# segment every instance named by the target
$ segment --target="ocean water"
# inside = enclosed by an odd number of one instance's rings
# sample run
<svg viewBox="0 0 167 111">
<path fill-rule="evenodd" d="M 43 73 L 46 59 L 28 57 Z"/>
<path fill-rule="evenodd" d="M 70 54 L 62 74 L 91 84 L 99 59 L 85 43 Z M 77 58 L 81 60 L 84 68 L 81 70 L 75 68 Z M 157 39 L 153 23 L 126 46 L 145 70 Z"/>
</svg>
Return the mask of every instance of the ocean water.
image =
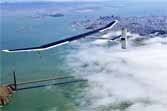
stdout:
<svg viewBox="0 0 167 111">
<path fill-rule="evenodd" d="M 165 64 L 167 64 L 166 51 L 167 45 L 166 38 L 157 37 L 147 40 L 144 39 L 141 43 L 135 39 L 141 37 L 136 34 L 132 34 L 133 38 L 129 41 L 130 45 L 128 50 L 124 51 L 121 50 L 118 42 L 114 42 L 112 47 L 101 45 L 99 46 L 99 41 L 80 41 L 39 53 L 37 52 L 11 53 L 0 53 L 0 83 L 8 84 L 13 82 L 12 74 L 15 70 L 18 82 L 32 80 L 40 79 L 58 76 L 71 76 L 71 75 L 88 79 L 88 83 L 81 83 L 59 86 L 49 86 L 44 88 L 40 88 L 21 91 L 16 92 L 12 97 L 10 104 L 0 109 L 3 111 L 142 111 L 165 111 L 167 103 L 166 99 L 167 97 L 166 78 L 167 68 Z M 85 30 L 78 28 L 72 26 L 73 22 L 86 19 L 95 19 L 100 16 L 107 15 L 130 16 L 167 16 L 167 10 L 165 2 L 138 2 L 117 1 L 105 2 L 76 3 L 72 2 L 68 3 L 9 3 L 0 4 L 0 9 L 1 13 L 0 20 L 0 49 L 9 49 L 27 47 L 36 46 L 58 40 L 85 32 Z M 49 13 L 63 13 L 64 17 L 53 17 L 45 16 Z"/>
</svg>

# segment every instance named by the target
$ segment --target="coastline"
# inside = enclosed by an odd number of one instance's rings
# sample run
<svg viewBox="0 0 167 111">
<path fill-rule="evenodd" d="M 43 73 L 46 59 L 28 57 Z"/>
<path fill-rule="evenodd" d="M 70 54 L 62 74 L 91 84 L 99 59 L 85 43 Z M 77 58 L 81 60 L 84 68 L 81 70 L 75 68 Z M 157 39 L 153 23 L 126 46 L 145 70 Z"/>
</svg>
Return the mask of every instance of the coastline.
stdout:
<svg viewBox="0 0 167 111">
<path fill-rule="evenodd" d="M 130 17 L 125 17 L 117 16 L 111 15 L 113 16 L 101 16 L 98 18 L 94 20 L 88 19 L 80 21 L 75 21 L 74 20 L 73 25 L 77 27 L 82 27 L 84 29 L 90 30 L 95 29 L 105 24 L 110 21 L 115 20 L 119 20 L 119 23 L 112 29 L 115 31 L 121 30 L 123 28 L 127 28 L 129 32 L 133 33 L 137 33 L 142 36 L 149 35 L 154 35 L 159 36 L 157 35 L 162 35 L 166 36 L 167 34 L 167 16 L 150 16 L 136 17 L 138 16 Z"/>
</svg>

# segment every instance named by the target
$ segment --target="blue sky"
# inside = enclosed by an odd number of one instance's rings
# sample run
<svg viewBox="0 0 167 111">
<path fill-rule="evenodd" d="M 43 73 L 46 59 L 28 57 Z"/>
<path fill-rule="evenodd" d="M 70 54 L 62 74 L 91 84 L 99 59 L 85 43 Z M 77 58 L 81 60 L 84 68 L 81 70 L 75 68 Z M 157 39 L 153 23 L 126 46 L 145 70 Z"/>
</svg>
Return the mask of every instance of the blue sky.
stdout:
<svg viewBox="0 0 167 111">
<path fill-rule="evenodd" d="M 56 2 L 62 2 L 62 1 L 76 1 L 76 2 L 81 2 L 81 1 L 84 2 L 84 1 L 100 1 L 103 2 L 104 0 L 0 0 L 0 2 L 38 2 L 38 1 L 56 1 Z M 124 0 L 124 1 L 145 1 L 145 0 Z M 157 0 L 146 0 L 146 1 L 150 1 L 151 2 L 151 1 L 157 1 Z M 158 0 L 158 1 L 166 1 L 166 0 Z M 107 0 L 107 1 L 113 1 L 113 0 Z M 115 2 L 116 0 L 114 0 Z M 106 0 L 105 0 L 106 1 Z"/>
<path fill-rule="evenodd" d="M 0 0 L 0 2 L 31 2 L 44 1 L 54 1 L 58 2 L 65 1 L 79 1 L 77 2 L 84 1 L 105 1 L 103 0 Z"/>
</svg>

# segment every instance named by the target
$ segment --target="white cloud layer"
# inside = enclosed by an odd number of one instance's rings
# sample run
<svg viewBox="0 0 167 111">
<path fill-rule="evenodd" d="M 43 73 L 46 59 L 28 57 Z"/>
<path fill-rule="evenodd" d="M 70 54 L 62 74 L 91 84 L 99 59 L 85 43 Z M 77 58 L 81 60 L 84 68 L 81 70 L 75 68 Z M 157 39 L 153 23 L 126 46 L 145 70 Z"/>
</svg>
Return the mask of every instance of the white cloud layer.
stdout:
<svg viewBox="0 0 167 111">
<path fill-rule="evenodd" d="M 90 101 L 87 103 L 83 103 L 81 107 L 81 111 L 166 111 L 167 107 L 167 62 L 167 38 L 154 37 L 156 38 L 146 39 L 140 41 L 135 38 L 129 40 L 129 48 L 126 50 L 122 50 L 118 44 L 110 48 L 106 47 L 92 46 L 92 44 L 86 48 L 85 44 L 79 49 L 77 53 L 73 53 L 68 58 L 70 62 L 68 62 L 71 67 L 76 71 L 76 75 L 82 76 L 89 80 L 88 85 L 89 83 L 89 88 L 85 92 L 85 97 L 83 101 Z M 141 42 L 137 46 L 135 45 L 137 42 Z M 138 37 L 140 36 L 134 35 L 132 37 Z M 83 110 L 82 108 L 87 108 Z"/>
</svg>

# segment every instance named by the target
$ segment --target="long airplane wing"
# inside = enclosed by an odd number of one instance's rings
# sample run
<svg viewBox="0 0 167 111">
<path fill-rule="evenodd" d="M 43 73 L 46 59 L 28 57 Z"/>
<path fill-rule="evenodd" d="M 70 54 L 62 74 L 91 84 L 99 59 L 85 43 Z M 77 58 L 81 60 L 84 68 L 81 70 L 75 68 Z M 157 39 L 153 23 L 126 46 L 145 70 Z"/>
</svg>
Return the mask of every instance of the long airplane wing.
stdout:
<svg viewBox="0 0 167 111">
<path fill-rule="evenodd" d="M 114 20 L 114 21 L 110 23 L 105 26 L 92 31 L 91 31 L 81 34 L 71 37 L 61 40 L 53 42 L 48 44 L 42 45 L 38 47 L 24 48 L 16 49 L 12 49 L 3 50 L 1 51 L 10 53 L 14 52 L 20 52 L 35 51 L 41 51 L 46 50 L 59 46 L 63 45 L 76 40 L 83 38 L 85 38 L 85 37 L 96 33 L 105 31 L 110 29 L 117 24 L 118 20 Z"/>
</svg>

